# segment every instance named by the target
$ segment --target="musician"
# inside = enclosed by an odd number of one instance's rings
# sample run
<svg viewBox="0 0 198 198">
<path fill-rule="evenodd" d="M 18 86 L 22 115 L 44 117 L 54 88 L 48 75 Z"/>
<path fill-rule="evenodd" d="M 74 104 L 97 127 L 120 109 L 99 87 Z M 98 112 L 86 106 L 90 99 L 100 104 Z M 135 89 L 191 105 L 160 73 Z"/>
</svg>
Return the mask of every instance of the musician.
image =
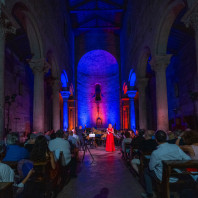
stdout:
<svg viewBox="0 0 198 198">
<path fill-rule="evenodd" d="M 112 128 L 112 124 L 109 124 L 107 130 L 106 145 L 106 151 L 111 152 L 115 151 L 114 135 L 114 129 Z"/>
</svg>

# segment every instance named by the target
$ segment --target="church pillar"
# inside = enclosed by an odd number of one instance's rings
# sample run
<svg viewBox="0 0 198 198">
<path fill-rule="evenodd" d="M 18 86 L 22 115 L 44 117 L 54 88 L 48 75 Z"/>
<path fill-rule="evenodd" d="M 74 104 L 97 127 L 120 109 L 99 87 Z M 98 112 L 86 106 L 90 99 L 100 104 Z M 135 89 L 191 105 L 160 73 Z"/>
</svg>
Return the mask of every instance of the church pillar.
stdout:
<svg viewBox="0 0 198 198">
<path fill-rule="evenodd" d="M 195 128 L 198 129 L 198 7 L 196 8 L 194 8 L 192 12 L 185 17 L 183 18 L 186 18 L 182 21 L 186 24 L 187 27 L 192 26 L 195 32 L 195 40 L 196 58 L 196 72 L 194 76 L 194 87 L 192 99 L 194 103 L 195 124 Z"/>
<path fill-rule="evenodd" d="M 147 115 L 146 98 L 146 87 L 148 83 L 148 79 L 146 78 L 141 78 L 139 79 L 138 79 L 137 83 L 139 94 L 139 128 L 142 129 L 147 129 Z"/>
<path fill-rule="evenodd" d="M 5 96 L 4 89 L 4 66 L 5 62 L 4 64 L 5 58 L 5 39 L 4 28 L 2 24 L 0 22 L 0 139 L 3 139 L 5 129 L 4 124 L 4 100 Z"/>
<path fill-rule="evenodd" d="M 70 92 L 68 91 L 61 91 L 61 93 L 63 100 L 63 128 L 65 131 L 68 130 L 69 126 L 68 119 L 68 99 L 70 95 Z"/>
<path fill-rule="evenodd" d="M 60 106 L 59 97 L 60 81 L 57 79 L 56 78 L 53 82 L 52 87 L 52 91 L 53 99 L 52 97 L 53 103 L 53 128 L 56 132 L 59 128 L 60 130 Z"/>
<path fill-rule="evenodd" d="M 135 114 L 135 109 L 134 98 L 136 94 L 137 91 L 133 90 L 128 90 L 130 91 L 127 91 L 128 96 L 130 100 L 130 113 L 129 111 L 130 115 L 129 117 L 130 121 L 130 128 L 134 130 L 136 129 L 136 125 Z"/>
<path fill-rule="evenodd" d="M 168 131 L 169 127 L 168 111 L 167 92 L 166 73 L 166 69 L 170 61 L 172 55 L 166 55 L 164 56 L 156 56 L 150 63 L 152 67 L 152 68 L 155 72 L 156 80 L 156 94 L 157 112 L 157 129 L 160 130 Z"/>
<path fill-rule="evenodd" d="M 4 79 L 5 73 L 5 38 L 7 33 L 10 33 L 15 34 L 16 32 L 16 28 L 13 26 L 12 25 L 9 19 L 4 17 L 0 16 L 0 140 L 2 140 L 5 134 L 4 135 L 5 129 L 5 118 L 4 114 L 5 102 L 5 77 Z M 1 6 L 3 5 L 0 5 L 0 15 L 2 14 L 2 10 Z"/>
<path fill-rule="evenodd" d="M 34 60 L 33 58 L 29 64 L 33 71 L 34 75 L 34 90 L 33 109 L 33 131 L 42 132 L 44 131 L 44 75 L 45 65 L 45 61 L 44 59 L 40 59 Z"/>
</svg>

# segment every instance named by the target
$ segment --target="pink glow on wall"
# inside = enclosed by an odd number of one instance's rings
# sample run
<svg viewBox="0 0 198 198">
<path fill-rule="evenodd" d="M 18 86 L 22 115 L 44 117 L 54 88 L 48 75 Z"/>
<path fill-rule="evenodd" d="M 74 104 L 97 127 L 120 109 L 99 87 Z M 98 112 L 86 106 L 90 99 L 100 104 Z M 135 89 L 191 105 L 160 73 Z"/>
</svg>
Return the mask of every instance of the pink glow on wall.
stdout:
<svg viewBox="0 0 198 198">
<path fill-rule="evenodd" d="M 116 128 L 120 128 L 120 106 L 119 83 L 119 66 L 115 58 L 111 54 L 106 51 L 102 50 L 93 50 L 84 55 L 81 59 L 78 65 L 77 76 L 77 87 L 78 109 L 78 124 L 83 126 L 85 125 L 88 127 L 95 127 L 97 118 L 100 117 L 102 120 L 102 127 L 107 127 L 108 123 L 116 124 Z M 96 84 L 99 84 L 101 88 L 101 100 L 96 102 L 95 98 L 96 90 L 95 91 Z M 98 113 L 98 105 L 99 107 L 99 116 Z"/>
</svg>

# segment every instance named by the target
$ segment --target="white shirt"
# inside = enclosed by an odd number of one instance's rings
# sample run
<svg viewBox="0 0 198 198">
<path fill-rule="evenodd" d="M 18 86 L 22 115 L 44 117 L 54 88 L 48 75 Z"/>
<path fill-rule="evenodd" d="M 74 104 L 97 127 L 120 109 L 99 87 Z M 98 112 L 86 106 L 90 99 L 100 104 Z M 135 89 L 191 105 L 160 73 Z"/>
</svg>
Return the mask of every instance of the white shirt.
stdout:
<svg viewBox="0 0 198 198">
<path fill-rule="evenodd" d="M 66 165 L 69 164 L 70 160 L 71 162 L 71 158 L 70 145 L 68 141 L 61 138 L 56 138 L 54 139 L 49 141 L 49 145 L 48 146 L 50 151 L 55 152 L 59 151 L 58 152 L 62 151 L 64 156 Z"/>
<path fill-rule="evenodd" d="M 0 182 L 14 182 L 14 172 L 12 168 L 10 168 L 7 164 L 1 163 L 0 164 Z"/>
<path fill-rule="evenodd" d="M 154 170 L 155 174 L 161 182 L 162 178 L 163 166 L 162 161 L 165 160 L 191 160 L 191 158 L 186 154 L 175 144 L 163 143 L 164 144 L 160 144 L 157 148 L 157 150 L 153 151 L 150 158 L 149 166 L 150 170 Z M 170 182 L 175 182 L 175 179 L 171 178 L 170 177 Z"/>
</svg>

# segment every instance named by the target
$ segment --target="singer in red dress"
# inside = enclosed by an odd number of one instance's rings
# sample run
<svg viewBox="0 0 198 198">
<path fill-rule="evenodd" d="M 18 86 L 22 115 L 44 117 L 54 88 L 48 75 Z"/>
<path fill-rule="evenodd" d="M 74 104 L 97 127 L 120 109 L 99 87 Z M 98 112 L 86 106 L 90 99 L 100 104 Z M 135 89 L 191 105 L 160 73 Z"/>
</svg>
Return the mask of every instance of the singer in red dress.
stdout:
<svg viewBox="0 0 198 198">
<path fill-rule="evenodd" d="M 114 137 L 113 133 L 114 135 L 114 129 L 113 129 L 111 124 L 110 123 L 107 129 L 106 145 L 106 151 L 111 152 L 115 151 Z"/>
</svg>

